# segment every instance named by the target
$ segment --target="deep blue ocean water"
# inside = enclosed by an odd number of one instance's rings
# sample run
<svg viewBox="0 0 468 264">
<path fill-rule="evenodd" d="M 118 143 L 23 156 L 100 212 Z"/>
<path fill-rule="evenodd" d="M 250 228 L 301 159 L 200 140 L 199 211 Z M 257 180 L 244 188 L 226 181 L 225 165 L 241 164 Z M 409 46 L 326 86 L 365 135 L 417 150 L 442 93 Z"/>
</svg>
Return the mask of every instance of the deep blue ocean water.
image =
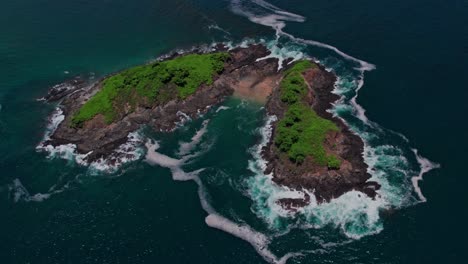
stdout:
<svg viewBox="0 0 468 264">
<path fill-rule="evenodd" d="M 298 1 L 148 1 L 40 1 L 20 0 L 0 5 L 0 137 L 0 263 L 265 263 L 265 249 L 279 259 L 287 253 L 296 253 L 286 263 L 464 263 L 467 257 L 468 233 L 465 225 L 468 221 L 465 162 L 468 146 L 466 118 L 467 113 L 468 1 Z M 269 198 L 288 193 L 271 185 L 259 171 L 261 164 L 255 152 L 267 130 L 263 129 L 266 119 L 260 105 L 230 98 L 224 108 L 215 108 L 200 119 L 191 121 L 171 134 L 141 131 L 142 136 L 158 141 L 156 165 L 140 160 L 126 164 L 115 173 L 97 172 L 65 159 L 51 158 L 35 149 L 44 137 L 50 115 L 56 107 L 35 100 L 44 95 L 49 87 L 78 74 L 100 76 L 134 65 L 144 63 L 174 49 L 184 49 L 220 41 L 236 44 L 246 39 L 257 42 L 264 40 L 279 55 L 312 56 L 336 72 L 341 79 L 337 90 L 344 98 L 334 111 L 367 141 L 366 161 L 374 165 L 376 175 L 385 185 L 380 203 L 358 199 L 352 194 L 330 206 L 315 207 L 296 218 L 288 218 L 270 204 Z M 427 201 L 422 203 L 411 182 L 411 177 L 419 175 L 420 166 L 412 149 L 441 167 L 424 174 L 419 186 Z M 366 110 L 367 122 L 352 102 L 363 72 L 365 80 L 356 102 Z M 179 148 L 182 142 L 193 142 L 188 152 L 198 155 L 188 162 Z M 363 61 L 376 65 L 376 69 L 362 72 Z M 177 169 L 183 170 L 182 176 L 197 180 L 177 181 Z M 327 43 L 330 47 L 318 47 L 309 40 Z M 192 138 L 198 131 L 204 131 L 199 141 Z M 208 209 L 200 205 L 200 197 L 210 205 Z M 345 52 L 343 56 L 330 49 L 334 47 Z M 257 251 L 250 243 L 254 238 L 258 243 Z M 206 218 L 208 214 L 222 216 L 224 220 L 214 217 Z M 406 140 L 391 130 L 403 134 Z"/>
</svg>

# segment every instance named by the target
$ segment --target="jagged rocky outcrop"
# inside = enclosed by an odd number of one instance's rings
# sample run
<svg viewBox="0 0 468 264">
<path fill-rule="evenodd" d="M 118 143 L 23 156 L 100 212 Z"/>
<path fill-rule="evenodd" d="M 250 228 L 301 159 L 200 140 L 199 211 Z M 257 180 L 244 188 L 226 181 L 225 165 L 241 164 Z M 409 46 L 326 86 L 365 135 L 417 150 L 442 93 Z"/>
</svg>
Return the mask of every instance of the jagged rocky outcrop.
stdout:
<svg viewBox="0 0 468 264">
<path fill-rule="evenodd" d="M 161 105 L 139 105 L 132 112 L 127 112 L 123 108 L 118 119 L 109 124 L 105 122 L 104 116 L 99 114 L 79 127 L 72 125 L 72 117 L 80 108 L 87 101 L 102 88 L 104 78 L 91 84 L 87 83 L 81 78 L 76 78 L 62 84 L 52 87 L 45 98 L 49 101 L 61 101 L 60 106 L 65 116 L 64 121 L 59 125 L 46 144 L 56 146 L 64 144 L 75 144 L 79 153 L 90 153 L 87 157 L 89 162 L 106 156 L 122 143 L 126 142 L 128 134 L 144 126 L 148 126 L 158 131 L 169 131 L 175 128 L 176 124 L 184 117 L 196 118 L 208 110 L 209 106 L 219 104 L 228 96 L 234 95 L 252 98 L 265 103 L 268 114 L 282 118 L 287 107 L 280 99 L 280 83 L 287 65 L 278 71 L 278 60 L 274 58 L 262 59 L 271 53 L 262 45 L 252 45 L 246 48 L 236 48 L 229 51 L 229 59 L 225 62 L 223 71 L 215 76 L 212 85 L 202 85 L 196 92 L 184 99 L 175 99 Z M 272 139 L 263 150 L 262 157 L 269 163 L 265 173 L 272 173 L 275 183 L 297 189 L 306 189 L 314 191 L 319 201 L 327 201 L 350 190 L 355 189 L 363 192 L 371 197 L 375 196 L 375 192 L 379 187 L 377 183 L 368 182 L 370 176 L 367 172 L 367 166 L 362 159 L 363 145 L 361 138 L 353 134 L 343 122 L 326 111 L 339 97 L 331 92 L 337 77 L 320 66 L 306 70 L 303 75 L 308 85 L 307 102 L 322 117 L 333 121 L 340 131 L 329 131 L 324 144 L 326 151 L 335 155 L 342 161 L 339 169 L 333 169 L 315 164 L 309 157 L 301 164 L 294 163 L 278 150 Z M 286 199 L 278 201 L 286 208 L 292 209 L 297 206 L 304 206 L 310 202 L 310 198 L 307 194 L 304 200 Z M 223 46 L 217 46 L 213 51 L 227 51 Z M 182 54 L 174 54 L 165 58 L 170 60 Z M 273 137 L 276 131 L 273 125 Z M 169 85 L 166 89 L 172 89 Z"/>
<path fill-rule="evenodd" d="M 333 121 L 338 127 L 340 131 L 328 131 L 324 144 L 327 153 L 336 155 L 342 161 L 339 169 L 317 165 L 310 156 L 303 163 L 299 164 L 293 162 L 276 147 L 273 141 L 277 127 L 273 125 L 272 138 L 269 143 L 263 150 L 263 157 L 269 162 L 265 173 L 273 173 L 273 180 L 278 184 L 287 186 L 294 189 L 305 189 L 314 191 L 318 202 L 328 201 L 354 189 L 361 191 L 371 197 L 375 196 L 380 186 L 375 182 L 367 181 L 371 177 L 367 172 L 367 167 L 362 156 L 364 144 L 361 138 L 351 132 L 344 122 L 327 111 L 339 97 L 332 92 L 337 77 L 332 73 L 326 71 L 322 66 L 318 65 L 305 71 L 303 76 L 308 85 L 308 103 L 320 117 Z M 266 108 L 269 115 L 275 115 L 280 119 L 285 113 L 287 106 L 280 100 L 280 89 L 275 89 L 269 98 Z M 278 201 L 286 207 L 302 206 L 310 201 L 307 194 L 305 199 L 285 199 Z"/>
</svg>

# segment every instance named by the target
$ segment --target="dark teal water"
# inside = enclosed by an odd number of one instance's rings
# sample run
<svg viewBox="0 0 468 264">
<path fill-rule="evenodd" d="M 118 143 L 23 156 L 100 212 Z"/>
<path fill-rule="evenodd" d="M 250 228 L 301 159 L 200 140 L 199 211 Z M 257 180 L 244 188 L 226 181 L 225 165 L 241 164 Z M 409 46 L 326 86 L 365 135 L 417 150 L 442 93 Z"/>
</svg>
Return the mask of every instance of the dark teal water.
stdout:
<svg viewBox="0 0 468 264">
<path fill-rule="evenodd" d="M 306 17 L 305 21 L 286 21 L 283 31 L 299 38 L 327 43 L 356 58 L 377 65 L 376 70 L 364 72 L 365 80 L 357 101 L 366 111 L 366 116 L 379 125 L 357 118 L 359 113 L 352 104 L 361 71 L 353 69 L 362 65 L 328 49 L 299 43 L 283 35 L 276 43 L 274 26 L 278 26 L 278 10 L 262 1 L 72 1 L 39 1 L 23 0 L 0 4 L 0 15 L 0 131 L 0 263 L 265 263 L 263 259 L 248 242 L 206 224 L 207 211 L 200 206 L 199 185 L 203 187 L 202 196 L 217 214 L 231 222 L 221 222 L 225 231 L 248 226 L 259 233 L 247 232 L 247 240 L 260 233 L 270 240 L 266 248 L 279 258 L 289 252 L 301 252 L 302 256 L 293 256 L 287 263 L 461 263 L 466 259 L 468 233 L 465 225 L 468 220 L 465 167 L 468 144 L 466 132 L 468 50 L 467 1 L 451 1 L 270 1 L 283 10 Z M 328 206 L 313 207 L 296 218 L 285 217 L 269 203 L 271 198 L 288 192 L 273 187 L 258 171 L 260 163 L 254 149 L 260 142 L 265 118 L 261 106 L 232 99 L 224 105 L 230 108 L 216 113 L 216 109 L 170 134 L 142 131 L 142 136 L 158 141 L 160 154 L 181 161 L 186 156 L 178 153 L 181 141 L 189 142 L 207 119 L 206 132 L 189 152 L 198 156 L 175 166 L 187 173 L 202 169 L 195 178 L 200 181 L 173 181 L 174 169 L 149 164 L 142 159 L 125 165 L 117 173 L 97 173 L 73 162 L 58 158 L 52 159 L 34 149 L 44 137 L 49 115 L 55 107 L 36 101 L 52 85 L 78 74 L 99 76 L 150 60 L 175 48 L 185 48 L 220 41 L 240 42 L 246 38 L 258 40 L 263 37 L 275 52 L 275 45 L 283 47 L 282 53 L 310 55 L 320 60 L 342 77 L 338 90 L 345 100 L 334 109 L 367 141 L 366 157 L 376 170 L 374 175 L 384 184 L 383 198 L 374 203 L 351 195 Z M 422 203 L 411 182 L 411 177 L 418 175 L 420 167 L 411 148 L 442 167 L 426 173 L 419 185 L 427 201 Z M 289 13 L 283 20 L 303 20 Z M 387 129 L 400 132 L 407 137 L 407 141 Z M 46 199 L 36 199 L 38 193 L 49 195 Z M 379 213 L 378 208 L 393 208 Z"/>
</svg>

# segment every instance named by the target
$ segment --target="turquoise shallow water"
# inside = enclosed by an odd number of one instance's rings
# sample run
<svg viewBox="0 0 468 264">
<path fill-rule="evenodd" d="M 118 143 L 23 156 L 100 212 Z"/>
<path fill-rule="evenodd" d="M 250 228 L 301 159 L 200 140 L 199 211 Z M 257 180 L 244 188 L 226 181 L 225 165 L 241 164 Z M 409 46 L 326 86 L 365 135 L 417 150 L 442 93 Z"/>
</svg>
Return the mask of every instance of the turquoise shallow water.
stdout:
<svg viewBox="0 0 468 264">
<path fill-rule="evenodd" d="M 270 3 L 292 13 L 287 14 L 263 1 L 118 1 L 18 1 L 0 4 L 0 67 L 3 73 L 0 85 L 0 262 L 6 263 L 263 263 L 272 253 L 279 258 L 290 252 L 301 252 L 286 263 L 462 263 L 466 256 L 467 220 L 464 164 L 467 145 L 464 118 L 467 92 L 464 88 L 467 53 L 466 3 L 462 1 L 441 2 L 437 1 L 396 1 L 388 2 L 362 1 L 347 3 L 335 1 L 274 1 Z M 230 98 L 217 113 L 218 106 L 199 120 L 191 121 L 170 135 L 143 130 L 141 136 L 158 141 L 159 164 L 162 156 L 178 161 L 177 166 L 150 164 L 142 159 L 125 165 L 116 173 L 96 173 L 71 161 L 48 158 L 34 149 L 44 135 L 53 106 L 36 101 L 52 85 L 77 74 L 100 76 L 133 65 L 143 63 L 175 48 L 187 48 L 216 41 L 231 41 L 238 43 L 246 38 L 258 41 L 263 38 L 278 55 L 313 56 L 332 69 L 342 78 L 336 91 L 345 97 L 333 110 L 367 141 L 366 159 L 375 169 L 375 175 L 385 187 L 380 202 L 365 201 L 351 194 L 329 206 L 310 207 L 294 220 L 273 206 L 275 197 L 292 194 L 273 186 L 259 171 L 262 165 L 255 151 L 268 130 L 264 128 L 266 120 L 261 106 Z M 417 148 L 420 154 L 441 165 L 440 169 L 430 171 L 419 184 L 426 201 L 422 203 L 411 182 L 411 177 L 419 174 L 420 166 L 411 148 Z M 338 48 L 358 60 L 341 56 L 333 50 L 283 36 L 275 43 L 275 27 L 297 38 L 320 41 Z M 366 116 L 375 123 L 365 120 L 352 102 L 361 77 L 363 65 L 358 59 L 377 65 L 377 70 L 366 71 L 357 102 L 366 109 Z M 180 169 L 194 180 L 174 181 L 175 169 Z M 178 153 L 181 142 L 193 142 L 186 154 Z M 191 139 L 204 128 L 199 141 Z M 187 154 L 198 154 L 194 158 L 183 160 Z M 403 133 L 408 140 L 387 129 Z M 211 206 L 201 206 L 200 197 Z M 393 209 L 378 213 L 381 207 Z"/>
</svg>

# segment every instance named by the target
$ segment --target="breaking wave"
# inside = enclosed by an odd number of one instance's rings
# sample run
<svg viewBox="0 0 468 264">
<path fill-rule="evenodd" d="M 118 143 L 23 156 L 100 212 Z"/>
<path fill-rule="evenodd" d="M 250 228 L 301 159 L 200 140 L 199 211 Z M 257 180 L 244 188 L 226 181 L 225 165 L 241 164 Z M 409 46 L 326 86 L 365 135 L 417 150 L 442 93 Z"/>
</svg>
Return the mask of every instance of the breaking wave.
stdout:
<svg viewBox="0 0 468 264">
<path fill-rule="evenodd" d="M 261 142 L 253 148 L 252 154 L 254 159 L 249 161 L 249 169 L 255 173 L 255 176 L 247 179 L 248 192 L 253 201 L 253 211 L 260 217 L 265 220 L 271 229 L 286 232 L 292 227 L 305 229 L 312 228 L 316 229 L 331 225 L 340 228 L 347 237 L 358 239 L 366 235 L 377 233 L 383 229 L 382 224 L 379 220 L 379 210 L 385 206 L 385 201 L 378 197 L 375 200 L 360 192 L 356 191 L 351 191 L 327 203 L 317 203 L 313 193 L 306 190 L 293 190 L 287 187 L 278 185 L 272 181 L 272 175 L 264 175 L 263 171 L 266 169 L 266 162 L 261 156 L 262 149 L 267 144 L 270 139 L 272 130 L 271 123 L 275 121 L 276 117 L 272 116 L 267 119 L 266 124 L 260 131 L 262 138 Z M 310 204 L 304 207 L 295 208 L 295 213 L 290 210 L 285 210 L 282 206 L 278 204 L 279 200 L 285 198 L 305 198 L 306 196 L 310 197 Z"/>
<path fill-rule="evenodd" d="M 268 56 L 278 58 L 281 64 L 288 56 L 296 60 L 309 57 L 308 52 L 312 47 L 328 50 L 342 57 L 345 61 L 335 59 L 331 54 L 320 59 L 312 58 L 339 76 L 334 92 L 342 97 L 330 111 L 348 124 L 353 132 L 359 135 L 365 141 L 364 158 L 369 167 L 368 171 L 372 176 L 371 181 L 376 181 L 382 186 L 375 200 L 368 198 L 365 194 L 355 191 L 349 192 L 327 203 L 317 204 L 313 195 L 305 190 L 299 191 L 276 185 L 272 180 L 271 175 L 263 175 L 265 162 L 260 155 L 262 145 L 271 132 L 268 132 L 269 122 L 261 131 L 263 141 L 253 151 L 254 159 L 249 162 L 249 168 L 257 175 L 246 180 L 253 203 L 252 211 L 262 218 L 272 229 L 284 231 L 291 227 L 310 228 L 321 228 L 327 225 L 331 225 L 341 229 L 347 238 L 358 239 L 364 236 L 378 233 L 384 228 L 379 214 L 381 210 L 410 206 L 426 200 L 418 184 L 427 172 L 440 166 L 417 154 L 417 150 L 411 149 L 406 138 L 401 134 L 388 130 L 369 120 L 366 116 L 364 108 L 357 103 L 358 94 L 364 83 L 364 75 L 366 71 L 374 70 L 377 66 L 352 56 L 331 45 L 312 40 L 308 40 L 294 36 L 284 31 L 287 22 L 304 22 L 306 18 L 286 11 L 262 0 L 234 0 L 230 2 L 233 13 L 246 17 L 254 23 L 270 27 L 275 31 L 276 39 L 266 43 L 272 54 Z M 275 202 L 282 198 L 302 198 L 306 195 L 311 196 L 311 203 L 303 208 L 298 208 L 296 214 L 286 211 Z"/>
</svg>

